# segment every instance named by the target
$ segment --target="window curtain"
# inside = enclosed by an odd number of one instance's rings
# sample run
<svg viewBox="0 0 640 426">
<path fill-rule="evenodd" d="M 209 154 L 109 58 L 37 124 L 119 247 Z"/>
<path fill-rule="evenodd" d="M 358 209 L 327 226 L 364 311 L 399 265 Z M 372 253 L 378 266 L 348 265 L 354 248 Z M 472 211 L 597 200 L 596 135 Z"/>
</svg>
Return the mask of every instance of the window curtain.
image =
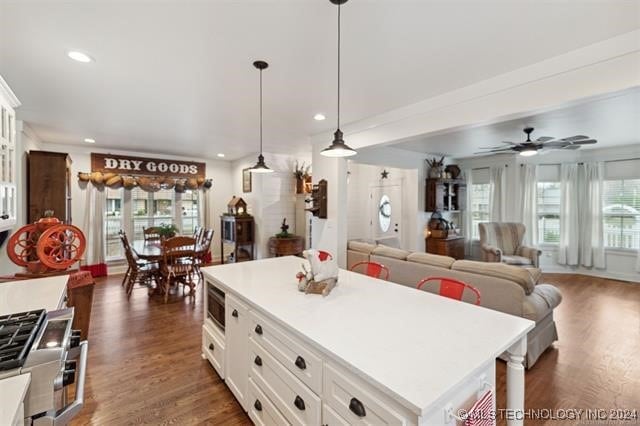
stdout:
<svg viewBox="0 0 640 426">
<path fill-rule="evenodd" d="M 505 207 L 506 209 L 505 200 L 505 166 L 500 166 L 490 168 L 490 221 L 495 222 L 501 222 L 505 220 Z"/>
<path fill-rule="evenodd" d="M 565 265 L 578 265 L 580 246 L 578 238 L 580 217 L 579 206 L 579 187 L 578 164 L 562 164 L 560 172 L 561 183 L 560 206 L 560 236 L 558 258 L 558 263 Z"/>
<path fill-rule="evenodd" d="M 537 227 L 538 223 L 537 216 L 537 166 L 530 164 L 523 164 L 520 168 L 520 175 L 521 213 L 520 221 L 526 226 L 526 232 L 524 236 L 524 245 L 535 246 L 537 242 L 538 231 Z"/>
<path fill-rule="evenodd" d="M 205 229 L 213 229 L 214 216 L 213 213 L 213 208 L 212 191 L 203 188 L 201 191 L 201 196 L 202 204 L 199 210 L 199 219 L 201 226 Z M 212 249 L 215 245 L 212 243 L 212 247 L 209 252 L 205 255 L 204 262 L 206 264 L 212 263 Z"/>
<path fill-rule="evenodd" d="M 638 251 L 636 263 L 636 270 L 639 274 L 640 272 L 640 249 L 638 249 Z"/>
<path fill-rule="evenodd" d="M 466 204 L 467 208 L 463 210 L 464 230 L 464 234 L 467 244 L 466 251 L 468 256 L 472 255 L 473 224 L 471 208 L 472 206 L 472 186 L 473 182 L 472 173 L 472 169 L 468 169 L 464 171 L 466 187 Z"/>
<path fill-rule="evenodd" d="M 597 163 L 585 163 L 579 167 L 579 174 L 581 190 L 579 191 L 580 201 L 581 218 L 579 230 L 579 234 L 575 234 L 574 239 L 580 239 L 580 263 L 586 267 L 605 268 L 604 236 L 603 227 L 603 186 L 604 164 L 601 162 Z"/>
<path fill-rule="evenodd" d="M 89 182 L 86 188 L 86 192 L 83 227 L 87 245 L 84 264 L 80 269 L 90 271 L 93 277 L 107 276 L 107 266 L 105 258 L 105 244 L 104 225 L 106 202 L 106 192 L 104 187 L 98 188 Z"/>
</svg>

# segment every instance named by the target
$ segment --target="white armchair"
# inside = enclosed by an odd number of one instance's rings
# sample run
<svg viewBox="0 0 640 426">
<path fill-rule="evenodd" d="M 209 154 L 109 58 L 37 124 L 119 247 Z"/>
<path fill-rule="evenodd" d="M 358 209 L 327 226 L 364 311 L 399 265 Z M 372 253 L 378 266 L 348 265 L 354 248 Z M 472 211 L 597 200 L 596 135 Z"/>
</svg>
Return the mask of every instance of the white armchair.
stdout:
<svg viewBox="0 0 640 426">
<path fill-rule="evenodd" d="M 481 249 L 483 260 L 487 262 L 500 262 L 512 265 L 539 267 L 539 257 L 542 252 L 536 248 L 523 245 L 523 241 L 526 229 L 522 223 L 488 222 L 479 224 L 479 229 Z"/>
</svg>

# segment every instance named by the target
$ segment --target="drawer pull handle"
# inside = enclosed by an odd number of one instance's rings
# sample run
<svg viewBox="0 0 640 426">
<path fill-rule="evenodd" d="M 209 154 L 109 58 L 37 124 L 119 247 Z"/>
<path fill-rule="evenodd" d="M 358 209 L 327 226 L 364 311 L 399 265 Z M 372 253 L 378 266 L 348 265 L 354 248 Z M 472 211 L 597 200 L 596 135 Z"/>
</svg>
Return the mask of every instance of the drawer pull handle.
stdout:
<svg viewBox="0 0 640 426">
<path fill-rule="evenodd" d="M 256 356 L 254 360 L 254 363 L 258 366 L 262 366 L 262 361 L 260 356 Z"/>
<path fill-rule="evenodd" d="M 238 317 L 238 312 L 235 308 L 232 313 L 232 316 L 236 318 Z"/>
<path fill-rule="evenodd" d="M 301 397 L 297 395 L 294 401 L 294 404 L 299 410 L 304 411 L 305 409 L 305 405 L 304 401 Z"/>
<path fill-rule="evenodd" d="M 260 401 L 256 399 L 256 401 L 254 403 L 254 408 L 258 411 L 262 411 L 262 405 Z"/>
<path fill-rule="evenodd" d="M 349 408 L 353 413 L 359 417 L 364 417 L 366 416 L 366 412 L 364 406 L 358 399 L 354 398 L 353 397 L 350 401 Z"/>
<path fill-rule="evenodd" d="M 255 329 L 255 333 L 259 334 L 257 335 L 262 335 L 263 333 L 263 331 L 261 325 L 257 324 L 259 325 L 256 325 Z"/>
<path fill-rule="evenodd" d="M 295 364 L 299 369 L 304 370 L 306 369 L 306 363 L 304 359 L 300 356 L 298 356 L 295 361 Z"/>
<path fill-rule="evenodd" d="M 214 346 L 211 342 L 208 347 L 210 351 L 213 351 L 214 350 Z"/>
</svg>

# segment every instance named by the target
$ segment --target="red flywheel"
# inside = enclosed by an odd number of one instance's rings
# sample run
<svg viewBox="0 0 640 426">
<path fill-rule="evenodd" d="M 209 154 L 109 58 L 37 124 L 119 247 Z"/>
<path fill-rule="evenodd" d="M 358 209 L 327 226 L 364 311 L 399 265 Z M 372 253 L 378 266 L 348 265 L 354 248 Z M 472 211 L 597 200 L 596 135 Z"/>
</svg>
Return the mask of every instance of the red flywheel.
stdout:
<svg viewBox="0 0 640 426">
<path fill-rule="evenodd" d="M 38 259 L 46 266 L 52 269 L 59 270 L 63 270 L 68 268 L 81 259 L 86 247 L 86 240 L 81 230 L 73 225 L 62 224 L 53 226 L 42 233 L 38 241 L 36 251 Z"/>
</svg>

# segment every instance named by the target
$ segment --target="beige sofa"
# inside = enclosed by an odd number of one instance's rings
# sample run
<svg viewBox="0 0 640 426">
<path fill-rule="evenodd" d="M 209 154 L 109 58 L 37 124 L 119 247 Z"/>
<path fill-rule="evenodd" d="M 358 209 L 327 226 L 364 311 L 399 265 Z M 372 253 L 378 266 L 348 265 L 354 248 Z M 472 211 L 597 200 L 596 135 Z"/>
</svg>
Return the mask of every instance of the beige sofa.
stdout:
<svg viewBox="0 0 640 426">
<path fill-rule="evenodd" d="M 450 277 L 467 283 L 478 289 L 481 294 L 481 306 L 536 321 L 536 326 L 528 335 L 528 348 L 526 362 L 528 369 L 532 366 L 543 352 L 558 338 L 556 327 L 553 317 L 553 310 L 560 304 L 562 297 L 558 289 L 551 285 L 537 283 L 541 275 L 539 268 L 528 269 L 499 263 L 490 263 L 465 260 L 456 260 L 449 257 L 417 252 L 413 253 L 395 248 L 351 240 L 348 244 L 347 257 L 348 266 L 360 261 L 372 261 L 383 264 L 389 269 L 391 282 L 411 287 L 415 287 L 422 278 L 433 276 Z M 437 288 L 431 287 L 426 291 L 437 292 Z"/>
</svg>

